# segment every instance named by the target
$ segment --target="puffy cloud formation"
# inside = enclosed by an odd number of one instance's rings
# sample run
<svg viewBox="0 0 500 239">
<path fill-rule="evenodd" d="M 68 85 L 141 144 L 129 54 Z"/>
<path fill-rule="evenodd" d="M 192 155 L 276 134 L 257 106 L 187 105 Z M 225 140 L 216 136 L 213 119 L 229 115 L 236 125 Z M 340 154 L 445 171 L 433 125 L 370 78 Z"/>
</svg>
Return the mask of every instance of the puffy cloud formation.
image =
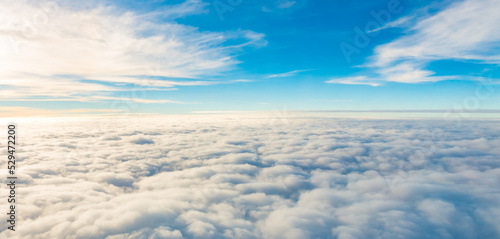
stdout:
<svg viewBox="0 0 500 239">
<path fill-rule="evenodd" d="M 18 225 L 15 234 L 2 227 L 1 238 L 327 238 L 500 238 L 500 154 L 499 121 L 465 121 L 458 125 L 442 120 L 355 120 L 323 118 L 255 116 L 165 116 L 151 117 L 41 119 L 19 120 Z M 0 208 L 7 208 L 6 200 L 0 200 Z M 7 216 L 4 212 L 0 219 L 5 222 Z"/>
</svg>

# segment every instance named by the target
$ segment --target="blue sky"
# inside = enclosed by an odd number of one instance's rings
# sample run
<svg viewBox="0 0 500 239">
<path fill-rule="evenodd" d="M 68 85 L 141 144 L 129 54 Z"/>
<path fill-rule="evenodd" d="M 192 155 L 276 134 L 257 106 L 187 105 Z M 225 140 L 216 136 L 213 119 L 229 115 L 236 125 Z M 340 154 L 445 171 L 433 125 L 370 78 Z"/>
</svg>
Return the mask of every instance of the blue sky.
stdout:
<svg viewBox="0 0 500 239">
<path fill-rule="evenodd" d="M 350 1 L 344 0 L 322 1 L 303 0 L 239 1 L 235 0 L 197 1 L 90 1 L 83 3 L 65 0 L 56 2 L 17 1 L 1 9 L 5 20 L 0 35 L 3 53 L 0 57 L 3 67 L 0 73 L 0 92 L 4 96 L 0 104 L 0 115 L 9 116 L 97 113 L 101 114 L 132 113 L 187 114 L 199 111 L 265 111 L 282 109 L 293 110 L 431 110 L 464 109 L 471 112 L 480 109 L 500 109 L 498 83 L 500 56 L 499 5 L 494 1 L 425 1 L 403 0 Z"/>
</svg>

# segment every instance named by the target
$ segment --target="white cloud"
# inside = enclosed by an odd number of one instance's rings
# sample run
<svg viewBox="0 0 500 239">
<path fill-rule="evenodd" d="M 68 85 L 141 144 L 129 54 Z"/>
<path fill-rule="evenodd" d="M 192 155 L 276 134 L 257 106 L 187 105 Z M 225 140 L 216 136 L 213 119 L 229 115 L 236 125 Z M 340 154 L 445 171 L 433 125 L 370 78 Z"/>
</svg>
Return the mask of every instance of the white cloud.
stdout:
<svg viewBox="0 0 500 239">
<path fill-rule="evenodd" d="M 194 78 L 217 75 L 234 67 L 238 63 L 233 54 L 248 45 L 260 46 L 265 45 L 264 35 L 250 31 L 241 31 L 223 33 L 199 31 L 196 27 L 179 24 L 174 21 L 158 21 L 159 16 L 168 19 L 202 12 L 206 4 L 199 1 L 190 1 L 150 14 L 142 14 L 131 12 L 124 12 L 114 7 L 94 5 L 83 8 L 47 1 L 37 2 L 20 0 L 4 2 L 0 11 L 5 20 L 0 26 L 0 62 L 2 66 L 0 73 L 0 84 L 10 89 L 9 98 L 23 98 L 36 96 L 55 97 L 72 97 L 80 95 L 108 94 L 113 91 L 124 91 L 129 89 L 119 84 L 125 83 L 143 86 L 144 78 L 152 78 L 147 80 L 148 86 L 168 88 L 177 85 L 198 85 L 211 84 L 200 81 L 171 81 L 151 77 L 155 76 L 181 78 Z M 237 45 L 222 46 L 228 39 L 239 39 L 245 42 Z M 111 84 L 93 81 L 83 81 L 84 79 L 103 81 Z"/>
<path fill-rule="evenodd" d="M 342 84 L 359 85 L 363 85 L 378 86 L 382 84 L 377 80 L 377 79 L 365 77 L 366 76 L 356 76 L 354 77 L 349 77 L 335 78 L 327 81 L 324 83 L 338 84 Z"/>
<path fill-rule="evenodd" d="M 350 238 L 494 238 L 500 235 L 496 219 L 500 218 L 499 156 L 498 121 L 463 121 L 459 129 L 445 120 L 360 120 L 252 115 L 235 116 L 219 115 L 215 116 L 177 116 L 59 118 L 17 119 L 21 142 L 18 154 L 20 165 L 18 172 L 20 190 L 18 207 L 20 214 L 18 230 L 13 234 L 3 228 L 0 237 L 39 238 Z M 7 208 L 6 201 L 1 200 L 0 207 Z M 0 215 L 2 221 L 7 215 Z"/>
<path fill-rule="evenodd" d="M 497 52 L 493 50 L 500 46 L 500 29 L 498 25 L 500 22 L 500 16 L 497 14 L 500 10 L 500 6 L 496 0 L 487 0 L 483 1 L 471 0 L 454 2 L 452 5 L 432 16 L 422 20 L 415 24 L 410 30 L 410 34 L 402 37 L 390 43 L 381 46 L 376 49 L 376 60 L 375 65 L 380 66 L 385 66 L 401 59 L 418 60 L 439 60 L 443 59 L 466 60 L 478 60 L 487 63 L 500 63 L 500 56 Z"/>
<path fill-rule="evenodd" d="M 405 83 L 435 82 L 438 81 L 455 79 L 462 78 L 464 77 L 450 76 L 434 76 L 435 72 L 430 71 L 421 69 L 421 67 L 415 64 L 407 63 L 401 63 L 394 66 L 382 68 L 378 71 L 383 77 L 385 81 Z"/>
<path fill-rule="evenodd" d="M 496 0 L 466 0 L 454 2 L 441 8 L 438 12 L 432 15 L 428 13 L 428 7 L 418 10 L 412 15 L 400 18 L 372 31 L 377 31 L 392 27 L 403 27 L 406 34 L 388 43 L 376 47 L 374 53 L 366 67 L 370 67 L 377 76 L 370 79 L 363 80 L 358 77 L 352 77 L 341 80 L 347 84 L 360 82 L 372 84 L 376 81 L 378 85 L 384 82 L 418 83 L 457 79 L 469 80 L 471 77 L 460 75 L 439 75 L 439 72 L 434 72 L 426 69 L 429 63 L 440 60 L 467 61 L 473 61 L 478 64 L 500 64 L 500 55 L 497 50 L 500 46 L 500 18 L 499 14 L 500 6 Z"/>
<path fill-rule="evenodd" d="M 394 21 L 388 23 L 378 28 L 367 32 L 368 33 L 376 32 L 381 30 L 389 28 L 400 27 L 405 26 L 405 25 L 410 23 L 413 19 L 414 21 L 414 16 L 405 16 L 407 17 L 402 17 Z"/>
<path fill-rule="evenodd" d="M 36 108 L 30 107 L 7 107 L 3 106 L 5 107 L 0 107 L 0 117 L 13 117 L 11 116 L 20 117 L 43 117 L 58 116 L 62 116 L 90 114 L 116 114 L 123 113 L 123 110 L 117 109 L 70 109 L 66 110 L 62 109 L 57 110 L 43 109 Z"/>
<path fill-rule="evenodd" d="M 286 8 L 290 8 L 294 6 L 296 2 L 297 1 L 281 0 L 280 0 L 277 5 L 278 8 L 282 9 Z"/>
<path fill-rule="evenodd" d="M 283 73 L 275 74 L 271 74 L 265 77 L 268 78 L 281 78 L 294 76 L 298 74 L 299 73 L 309 71 L 311 70 L 296 70 L 292 71 Z"/>
</svg>

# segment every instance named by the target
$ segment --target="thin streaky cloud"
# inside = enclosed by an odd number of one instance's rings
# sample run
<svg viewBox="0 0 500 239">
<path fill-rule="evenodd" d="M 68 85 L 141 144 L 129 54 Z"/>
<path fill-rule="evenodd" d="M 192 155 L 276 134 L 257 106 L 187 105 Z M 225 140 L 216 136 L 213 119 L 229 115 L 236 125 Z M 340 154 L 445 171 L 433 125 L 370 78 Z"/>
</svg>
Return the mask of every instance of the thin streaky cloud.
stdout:
<svg viewBox="0 0 500 239">
<path fill-rule="evenodd" d="M 495 0 L 476 1 L 472 0 L 451 3 L 433 15 L 429 15 L 425 9 L 417 12 L 413 15 L 400 18 L 383 26 L 375 31 L 391 27 L 406 27 L 407 34 L 388 43 L 375 47 L 375 53 L 364 66 L 378 77 L 345 77 L 338 80 L 328 81 L 326 83 L 360 84 L 380 85 L 384 82 L 415 83 L 432 82 L 469 78 L 458 75 L 438 75 L 435 71 L 426 69 L 431 62 L 442 60 L 465 61 L 475 61 L 479 64 L 500 64 L 500 55 L 496 49 L 500 46 L 500 14 L 500 4 Z"/>
<path fill-rule="evenodd" d="M 0 107 L 0 117 L 5 118 L 14 116 L 17 117 L 54 117 L 72 115 L 76 115 L 80 116 L 85 115 L 95 115 L 97 114 L 102 116 L 107 115 L 117 115 L 124 112 L 124 110 L 116 109 L 68 109 L 62 110 L 64 109 L 55 110 L 45 109 L 30 107 Z"/>
<path fill-rule="evenodd" d="M 327 113 L 331 112 L 332 113 L 343 113 L 341 112 L 350 113 L 443 113 L 458 112 L 458 110 L 456 109 L 435 109 L 437 110 L 430 109 L 426 110 L 425 109 L 421 110 L 292 110 L 289 112 L 310 112 Z M 468 110 L 467 113 L 472 113 L 472 114 L 476 113 L 478 114 L 489 113 L 500 113 L 500 109 L 479 109 L 475 110 Z"/>
<path fill-rule="evenodd" d="M 2 52 L 0 59 L 2 66 L 0 73 L 0 84 L 10 87 L 14 94 L 51 97 L 62 96 L 91 95 L 96 92 L 107 92 L 120 91 L 118 88 L 97 82 L 83 82 L 79 79 L 92 79 L 120 83 L 140 84 L 145 81 L 153 87 L 161 87 L 207 85 L 214 84 L 201 81 L 193 82 L 184 82 L 141 80 L 144 76 L 157 76 L 175 78 L 198 78 L 216 75 L 234 68 L 239 62 L 233 56 L 244 47 L 263 44 L 264 35 L 247 30 L 242 30 L 227 32 L 202 32 L 193 27 L 170 21 L 157 21 L 151 16 L 147 17 L 131 12 L 120 12 L 115 8 L 96 5 L 89 8 L 76 9 L 61 2 L 58 7 L 47 13 L 48 20 L 47 24 L 39 24 L 31 36 L 19 31 L 19 26 L 25 26 L 25 16 L 36 16 L 42 9 L 31 1 L 19 0 L 3 6 L 0 10 L 0 14 L 10 21 L 0 26 L 0 34 L 2 38 Z M 162 14 L 180 16 L 200 13 L 200 9 L 206 8 L 206 4 L 200 1 L 188 1 L 178 6 L 164 9 Z M 229 39 L 238 39 L 244 42 L 236 45 L 222 44 Z M 62 79 L 61 75 L 72 76 L 73 79 Z"/>
<path fill-rule="evenodd" d="M 325 81 L 325 83 L 334 84 L 339 84 L 358 85 L 367 85 L 376 87 L 381 85 L 380 81 L 376 79 L 370 78 L 363 76 L 357 76 L 353 77 L 348 77 L 334 78 L 327 81 Z"/>
<path fill-rule="evenodd" d="M 482 1 L 468 0 L 454 3 L 435 15 L 431 16 L 416 23 L 410 30 L 412 33 L 406 36 L 399 38 L 394 41 L 376 48 L 375 66 L 384 66 L 401 59 L 428 60 L 451 59 L 476 60 L 482 61 L 486 63 L 493 63 L 500 64 L 500 54 L 496 51 L 491 51 L 500 45 L 500 29 L 497 27 L 500 22 L 500 16 L 497 14 L 500 10 L 500 6 L 496 0 L 486 0 Z"/>
<path fill-rule="evenodd" d="M 266 76 L 265 78 L 281 78 L 294 76 L 300 73 L 304 72 L 311 71 L 311 69 L 307 69 L 305 70 L 295 70 L 288 72 L 276 74 L 271 74 Z"/>
<path fill-rule="evenodd" d="M 289 8 L 293 7 L 296 3 L 296 1 L 284 0 L 280 0 L 277 5 L 278 8 L 283 9 Z"/>
<path fill-rule="evenodd" d="M 398 27 L 402 27 L 402 26 L 407 24 L 415 18 L 414 16 L 405 16 L 407 17 L 402 17 L 394 21 L 388 23 L 383 26 L 380 27 L 369 31 L 367 33 L 377 32 L 385 29 Z"/>
</svg>

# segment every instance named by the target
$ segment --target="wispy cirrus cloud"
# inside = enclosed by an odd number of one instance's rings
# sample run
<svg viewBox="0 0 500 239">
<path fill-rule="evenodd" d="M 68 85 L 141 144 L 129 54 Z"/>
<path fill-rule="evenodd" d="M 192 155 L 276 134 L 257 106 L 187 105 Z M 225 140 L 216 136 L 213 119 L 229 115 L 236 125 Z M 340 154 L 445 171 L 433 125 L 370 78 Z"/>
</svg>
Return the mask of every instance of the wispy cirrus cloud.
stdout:
<svg viewBox="0 0 500 239">
<path fill-rule="evenodd" d="M 380 86 L 381 84 L 377 79 L 373 78 L 369 78 L 365 76 L 356 76 L 354 77 L 346 77 L 334 78 L 327 81 L 324 83 L 337 84 L 342 84 L 357 85 L 361 85 Z"/>
<path fill-rule="evenodd" d="M 297 1 L 284 0 L 282 0 L 278 2 L 277 7 L 281 9 L 288 8 L 290 8 L 294 6 L 296 2 Z"/>
<path fill-rule="evenodd" d="M 0 107 L 0 117 L 3 118 L 11 117 L 14 115 L 17 117 L 44 117 L 67 116 L 73 116 L 92 115 L 96 114 L 103 115 L 113 115 L 118 114 L 124 111 L 117 109 L 62 109 L 56 110 L 35 108 L 31 107 Z"/>
<path fill-rule="evenodd" d="M 426 69 L 431 62 L 441 60 L 464 61 L 473 62 L 477 64 L 500 64 L 500 53 L 496 50 L 500 48 L 500 14 L 499 16 L 500 6 L 496 0 L 477 1 L 473 0 L 464 0 L 447 5 L 435 14 L 431 15 L 426 11 L 418 10 L 412 15 L 398 19 L 374 31 L 378 31 L 392 27 L 401 27 L 406 29 L 407 34 L 388 43 L 375 48 L 374 54 L 364 66 L 371 70 L 375 76 L 370 77 L 364 76 L 356 76 L 327 81 L 327 83 L 337 83 L 379 85 L 385 82 L 413 83 L 432 82 L 454 79 L 471 79 L 471 77 L 460 75 L 442 75 L 437 72 Z"/>
<path fill-rule="evenodd" d="M 376 48 L 376 52 L 374 66 L 385 66 L 400 60 L 422 60 L 427 61 L 447 59 L 464 60 L 476 60 L 481 62 L 499 64 L 500 62 L 500 52 L 492 51 L 500 46 L 500 29 L 498 25 L 500 22 L 500 6 L 496 0 L 486 0 L 482 1 L 470 0 L 455 3 L 438 13 L 418 22 L 409 29 L 410 34 L 397 39 L 394 41 Z"/>
<path fill-rule="evenodd" d="M 20 0 L 1 5 L 0 14 L 6 20 L 0 26 L 0 65 L 0 83 L 12 99 L 23 97 L 65 97 L 100 94 L 108 95 L 112 92 L 130 90 L 123 84 L 132 84 L 144 87 L 169 88 L 179 85 L 187 86 L 212 84 L 205 81 L 191 79 L 217 75 L 233 68 L 238 62 L 233 53 L 240 51 L 244 46 L 265 46 L 264 34 L 243 30 L 228 32 L 203 32 L 194 27 L 175 23 L 175 18 L 204 12 L 206 3 L 191 0 L 150 13 L 141 14 L 111 6 L 95 5 L 83 8 L 48 1 L 38 2 Z M 226 40 L 240 39 L 238 45 L 227 45 Z M 186 78 L 186 81 L 172 81 L 165 78 Z M 150 78 L 146 81 L 142 80 L 146 77 Z"/>
<path fill-rule="evenodd" d="M 311 71 L 310 69 L 305 69 L 307 70 L 295 70 L 288 72 L 275 74 L 271 74 L 265 77 L 268 78 L 281 78 L 294 76 L 300 73 L 304 72 Z"/>
</svg>

